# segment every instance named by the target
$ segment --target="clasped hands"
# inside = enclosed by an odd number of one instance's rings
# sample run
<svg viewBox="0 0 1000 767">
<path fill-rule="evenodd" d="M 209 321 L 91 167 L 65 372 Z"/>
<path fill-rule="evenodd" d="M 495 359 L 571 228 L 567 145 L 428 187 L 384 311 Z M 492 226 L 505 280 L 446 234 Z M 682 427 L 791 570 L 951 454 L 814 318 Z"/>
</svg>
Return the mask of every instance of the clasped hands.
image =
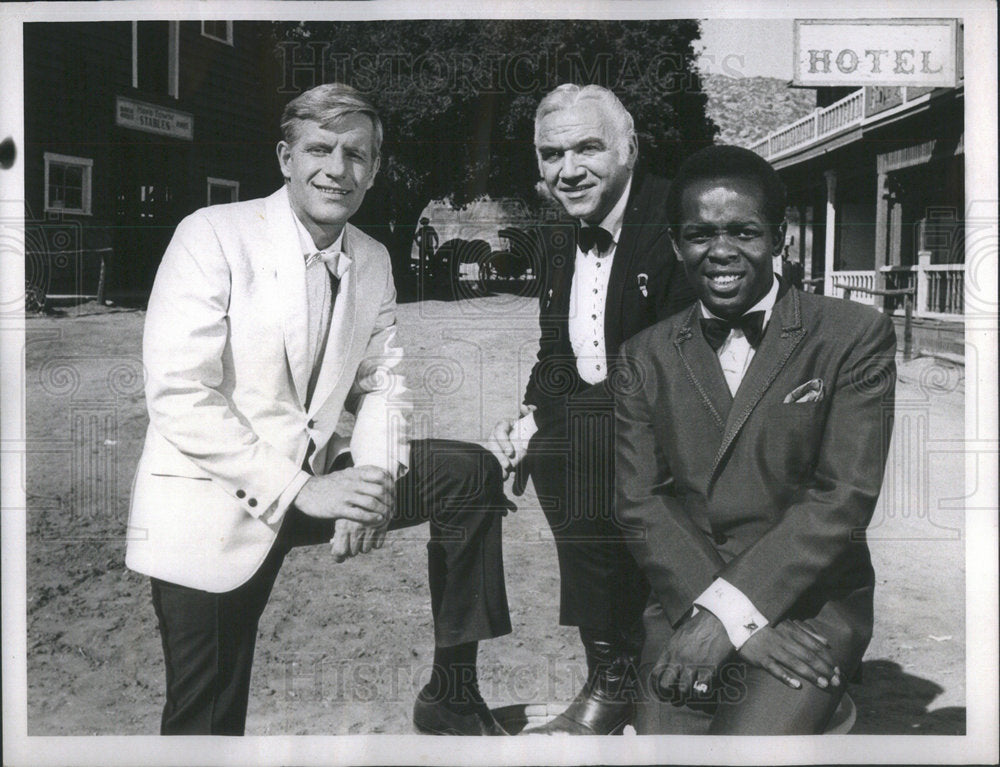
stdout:
<svg viewBox="0 0 1000 767">
<path fill-rule="evenodd" d="M 335 520 L 334 535 L 331 541 L 333 557 L 339 563 L 360 553 L 365 553 L 382 547 L 395 504 L 395 479 L 383 469 L 370 465 L 348 467 L 325 475 L 310 477 L 296 496 L 293 504 L 306 515 L 317 518 Z"/>
<path fill-rule="evenodd" d="M 830 651 L 829 642 L 798 620 L 788 619 L 758 630 L 736 652 L 720 620 L 709 611 L 700 609 L 695 615 L 682 623 L 668 641 L 652 672 L 653 689 L 663 698 L 677 704 L 699 699 L 707 700 L 710 687 L 728 659 L 735 653 L 747 664 L 761 668 L 789 687 L 800 689 L 804 681 L 821 688 L 841 685 L 840 672 Z"/>
</svg>

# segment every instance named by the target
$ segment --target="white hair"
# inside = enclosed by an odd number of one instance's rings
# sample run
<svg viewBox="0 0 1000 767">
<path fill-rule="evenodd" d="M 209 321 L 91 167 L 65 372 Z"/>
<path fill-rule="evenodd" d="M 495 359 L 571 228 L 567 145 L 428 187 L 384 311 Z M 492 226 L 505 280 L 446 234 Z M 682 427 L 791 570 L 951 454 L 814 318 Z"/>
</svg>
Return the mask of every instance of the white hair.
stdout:
<svg viewBox="0 0 1000 767">
<path fill-rule="evenodd" d="M 537 150 L 541 122 L 546 115 L 571 107 L 582 101 L 589 100 L 595 101 L 602 106 L 609 117 L 613 135 L 617 139 L 619 152 L 624 158 L 628 144 L 635 138 L 634 119 L 613 92 L 605 87 L 593 84 L 583 86 L 567 83 L 559 86 L 546 95 L 539 104 L 536 110 L 534 125 L 534 139 Z"/>
</svg>

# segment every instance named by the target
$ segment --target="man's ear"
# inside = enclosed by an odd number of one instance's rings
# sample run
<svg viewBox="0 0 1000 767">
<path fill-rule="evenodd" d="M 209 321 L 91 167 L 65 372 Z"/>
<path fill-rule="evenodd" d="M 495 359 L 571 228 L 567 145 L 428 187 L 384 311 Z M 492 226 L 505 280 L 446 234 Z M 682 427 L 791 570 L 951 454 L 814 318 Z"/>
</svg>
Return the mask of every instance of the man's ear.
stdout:
<svg viewBox="0 0 1000 767">
<path fill-rule="evenodd" d="M 684 260 L 681 256 L 681 249 L 677 247 L 677 243 L 674 239 L 673 233 L 671 233 L 670 238 L 670 247 L 674 249 L 674 257 L 683 264 Z"/>
<path fill-rule="evenodd" d="M 379 154 L 375 158 L 365 189 L 370 190 L 373 185 L 378 172 L 380 168 L 381 158 Z"/>
<path fill-rule="evenodd" d="M 673 229 L 668 229 L 668 233 L 671 246 L 676 258 L 680 262 L 682 262 L 682 259 L 680 251 L 676 242 Z"/>
<path fill-rule="evenodd" d="M 634 168 L 638 155 L 638 143 L 636 134 L 633 132 L 626 145 L 626 152 L 625 163 L 630 170 Z"/>
<path fill-rule="evenodd" d="M 783 220 L 777 228 L 774 245 L 774 252 L 776 255 L 781 253 L 785 245 L 787 233 L 787 220 Z"/>
<path fill-rule="evenodd" d="M 291 151 L 290 145 L 283 140 L 278 142 L 276 148 L 276 152 L 281 172 L 284 178 L 288 180 L 291 175 L 290 167 Z"/>
</svg>

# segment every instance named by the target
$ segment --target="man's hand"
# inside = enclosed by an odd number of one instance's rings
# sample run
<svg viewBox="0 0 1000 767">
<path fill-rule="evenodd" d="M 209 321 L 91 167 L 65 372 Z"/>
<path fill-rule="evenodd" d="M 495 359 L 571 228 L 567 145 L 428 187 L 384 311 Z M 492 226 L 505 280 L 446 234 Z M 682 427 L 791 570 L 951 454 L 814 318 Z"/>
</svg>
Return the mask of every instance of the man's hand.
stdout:
<svg viewBox="0 0 1000 767">
<path fill-rule="evenodd" d="M 743 644 L 738 654 L 750 664 L 764 669 L 780 681 L 795 689 L 801 688 L 803 679 L 821 688 L 841 685 L 840 672 L 829 650 L 829 643 L 825 638 L 811 630 L 798 620 L 787 620 L 771 626 L 766 626 L 755 633 Z"/>
<path fill-rule="evenodd" d="M 337 519 L 335 523 L 335 531 L 331 543 L 332 552 L 337 563 L 341 563 L 350 558 L 359 554 L 366 554 L 372 550 L 381 548 L 384 543 L 388 522 L 382 524 L 376 527 L 369 527 L 350 519 Z"/>
<path fill-rule="evenodd" d="M 712 613 L 701 609 L 697 614 L 682 623 L 669 640 L 653 670 L 653 677 L 662 697 L 677 704 L 684 703 L 689 699 L 707 695 L 711 682 L 722 664 L 734 650 L 723 625 Z"/>
<path fill-rule="evenodd" d="M 497 458 L 503 471 L 503 478 L 505 481 L 518 463 L 517 449 L 511 440 L 511 436 L 518 419 L 506 419 L 498 422 L 495 427 L 486 446 Z M 521 404 L 519 411 L 521 419 L 534 411 L 537 407 Z"/>
<path fill-rule="evenodd" d="M 352 521 L 371 528 L 387 524 L 395 504 L 394 478 L 378 467 L 369 465 L 347 468 L 324 475 L 311 477 L 300 490 L 293 503 L 299 509 L 309 517 Z"/>
</svg>

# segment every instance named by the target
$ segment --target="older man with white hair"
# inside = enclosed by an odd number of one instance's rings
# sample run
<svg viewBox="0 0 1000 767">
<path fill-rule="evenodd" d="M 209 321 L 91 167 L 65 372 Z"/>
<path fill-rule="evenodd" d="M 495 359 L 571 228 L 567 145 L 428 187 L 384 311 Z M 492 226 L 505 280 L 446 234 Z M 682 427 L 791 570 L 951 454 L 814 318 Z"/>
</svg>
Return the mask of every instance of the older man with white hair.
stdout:
<svg viewBox="0 0 1000 767">
<path fill-rule="evenodd" d="M 634 717 L 635 667 L 642 641 L 641 618 L 649 589 L 625 545 L 630 533 L 615 522 L 613 410 L 614 361 L 622 341 L 692 302 L 694 297 L 671 251 L 665 208 L 668 182 L 637 169 L 638 146 L 633 119 L 614 93 L 600 86 L 564 84 L 545 96 L 535 111 L 535 146 L 544 187 L 578 225 L 574 237 L 546 236 L 547 277 L 540 306 L 541 346 L 526 389 L 519 419 L 501 421 L 495 428 L 490 443 L 506 472 L 516 471 L 515 493 L 531 477 L 556 542 L 561 578 L 560 623 L 579 627 L 587 662 L 587 680 L 570 708 L 535 733 L 618 734 Z"/>
</svg>

